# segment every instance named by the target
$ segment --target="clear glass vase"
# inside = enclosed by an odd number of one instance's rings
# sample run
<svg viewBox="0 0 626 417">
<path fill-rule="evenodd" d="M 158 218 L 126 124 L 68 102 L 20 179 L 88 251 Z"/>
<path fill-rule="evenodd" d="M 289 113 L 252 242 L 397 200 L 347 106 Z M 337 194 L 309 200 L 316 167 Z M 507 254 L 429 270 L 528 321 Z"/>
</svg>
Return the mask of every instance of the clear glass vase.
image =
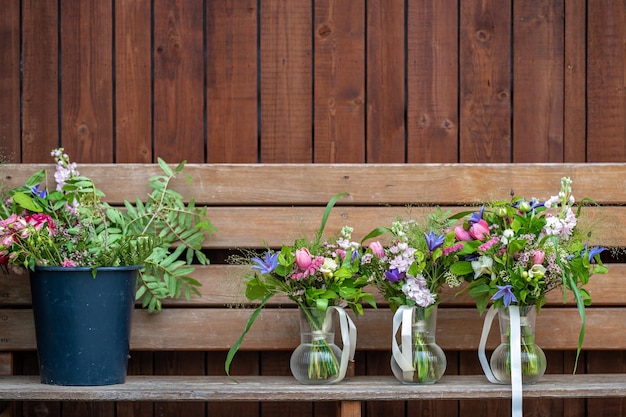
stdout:
<svg viewBox="0 0 626 417">
<path fill-rule="evenodd" d="M 394 333 L 392 342 L 394 345 L 392 351 L 391 366 L 394 376 L 401 382 L 407 384 L 432 384 L 439 380 L 444 374 L 447 364 L 445 353 L 435 342 L 437 310 L 436 305 L 427 308 L 402 306 L 396 313 L 394 320 Z M 397 343 L 396 334 L 400 329 L 400 344 Z M 400 315 L 402 315 L 402 322 L 400 323 Z"/>
<path fill-rule="evenodd" d="M 547 363 L 545 355 L 543 351 L 539 346 L 535 344 L 535 338 L 536 306 L 519 306 L 520 323 L 521 361 L 522 384 L 532 384 L 541 379 L 545 372 Z M 498 310 L 498 317 L 500 325 L 501 343 L 495 350 L 491 356 L 490 363 L 494 377 L 499 381 L 503 383 L 511 383 L 511 352 L 510 337 L 511 333 L 509 308 L 501 306 Z"/>
<path fill-rule="evenodd" d="M 342 351 L 335 343 L 334 323 L 330 316 L 325 311 L 321 311 L 315 308 L 308 308 L 300 307 L 300 316 L 301 343 L 292 353 L 290 361 L 290 368 L 294 377 L 302 384 L 328 384 L 336 381 L 340 374 L 340 360 Z"/>
</svg>

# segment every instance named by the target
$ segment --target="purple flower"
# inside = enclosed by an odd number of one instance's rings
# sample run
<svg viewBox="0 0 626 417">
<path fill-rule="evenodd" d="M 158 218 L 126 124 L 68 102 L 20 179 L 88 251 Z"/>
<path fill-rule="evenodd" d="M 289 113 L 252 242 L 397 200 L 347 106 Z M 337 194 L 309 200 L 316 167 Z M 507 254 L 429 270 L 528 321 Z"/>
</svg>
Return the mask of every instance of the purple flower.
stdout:
<svg viewBox="0 0 626 417">
<path fill-rule="evenodd" d="M 278 257 L 279 253 L 272 254 L 270 250 L 268 250 L 265 255 L 265 260 L 257 257 L 250 259 L 257 264 L 251 267 L 258 270 L 263 274 L 268 274 L 274 271 L 278 265 Z"/>
<path fill-rule="evenodd" d="M 496 287 L 500 290 L 490 298 L 492 300 L 496 300 L 502 298 L 504 306 L 507 307 L 513 302 L 517 302 L 518 301 L 512 291 L 513 287 L 510 285 L 498 286 Z"/>
<path fill-rule="evenodd" d="M 468 218 L 468 223 L 469 225 L 473 225 L 479 222 L 482 218 L 484 211 L 484 205 L 483 205 L 478 212 L 475 212 L 471 214 L 469 220 Z"/>
<path fill-rule="evenodd" d="M 46 198 L 47 194 L 47 192 L 45 189 L 39 190 L 39 186 L 41 185 L 37 185 L 30 188 L 30 190 L 32 194 L 41 198 Z"/>
<path fill-rule="evenodd" d="M 385 276 L 390 283 L 395 283 L 404 278 L 406 273 L 402 272 L 401 272 L 397 269 L 392 269 L 390 270 L 385 272 Z"/>
<path fill-rule="evenodd" d="M 587 252 L 587 246 L 586 244 L 583 250 L 581 255 L 584 256 L 586 251 L 588 258 L 589 262 L 594 263 L 595 261 L 594 259 L 596 255 L 598 255 L 605 250 L 607 249 L 602 247 L 597 246 L 592 248 Z"/>
<path fill-rule="evenodd" d="M 429 251 L 433 252 L 436 249 L 443 245 L 446 236 L 442 235 L 436 236 L 432 230 L 431 228 L 430 233 L 430 234 L 428 234 L 424 233 L 424 234 Z"/>
</svg>

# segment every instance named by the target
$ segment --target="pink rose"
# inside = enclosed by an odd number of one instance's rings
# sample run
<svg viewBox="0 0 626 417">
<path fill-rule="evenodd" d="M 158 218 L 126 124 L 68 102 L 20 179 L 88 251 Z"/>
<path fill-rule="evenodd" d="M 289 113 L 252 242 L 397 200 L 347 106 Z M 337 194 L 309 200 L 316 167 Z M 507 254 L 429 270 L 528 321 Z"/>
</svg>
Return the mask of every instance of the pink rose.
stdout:
<svg viewBox="0 0 626 417">
<path fill-rule="evenodd" d="M 308 249 L 307 248 L 304 248 L 296 250 L 295 256 L 296 258 L 296 262 L 298 266 L 301 270 L 307 270 L 311 265 L 312 261 L 312 257 Z"/>
</svg>

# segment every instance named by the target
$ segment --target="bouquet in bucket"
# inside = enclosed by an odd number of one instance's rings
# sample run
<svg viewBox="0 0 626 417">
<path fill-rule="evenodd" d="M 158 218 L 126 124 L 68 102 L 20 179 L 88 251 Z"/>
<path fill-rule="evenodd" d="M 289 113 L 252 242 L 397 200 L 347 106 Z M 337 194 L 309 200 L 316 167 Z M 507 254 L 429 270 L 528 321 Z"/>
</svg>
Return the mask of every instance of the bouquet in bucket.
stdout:
<svg viewBox="0 0 626 417">
<path fill-rule="evenodd" d="M 159 165 L 164 174 L 152 177 L 148 185 L 152 191 L 143 201 L 138 198 L 134 203 L 126 201 L 123 208 L 114 207 L 103 201 L 104 196 L 91 179 L 79 173 L 77 164 L 60 148 L 50 152 L 56 163 L 54 178 L 56 184 L 53 189 L 48 189 L 47 171 L 42 169 L 31 176 L 24 185 L 6 191 L 0 209 L 0 266 L 20 271 L 25 269 L 34 270 L 41 267 L 88 267 L 96 274 L 99 267 L 140 266 L 136 297 L 151 311 L 161 310 L 161 299 L 199 294 L 199 282 L 189 276 L 194 269 L 190 262 L 196 258 L 200 264 L 207 264 L 208 260 L 201 250 L 202 242 L 216 230 L 206 216 L 206 208 L 195 207 L 193 201 L 186 205 L 182 196 L 170 187 L 172 179 L 183 172 L 185 161 L 173 169 L 159 158 Z"/>
<path fill-rule="evenodd" d="M 592 247 L 587 242 L 589 231 L 583 229 L 580 220 L 585 203 L 594 204 L 590 199 L 584 199 L 577 207 L 572 192 L 572 181 L 564 176 L 561 180 L 559 193 L 543 201 L 515 196 L 509 201 L 497 201 L 474 212 L 461 214 L 464 223 L 456 227 L 455 232 L 457 239 L 463 242 L 462 257 L 451 266 L 451 271 L 469 282 L 466 291 L 474 298 L 481 314 L 491 302 L 494 310 L 501 309 L 500 321 L 506 323 L 504 330 L 510 340 L 511 325 L 506 329 L 512 313 L 511 306 L 520 311 L 522 372 L 525 382 L 533 382 L 544 374 L 546 358 L 534 342 L 534 321 L 527 318 L 527 313 L 534 314 L 546 303 L 546 296 L 549 292 L 560 289 L 565 302 L 569 293 L 573 294 L 582 322 L 578 343 L 577 360 L 580 353 L 585 333 L 585 307 L 591 303 L 591 297 L 584 287 L 594 273 L 607 273 L 607 268 L 603 265 L 600 255 L 606 248 Z M 510 345 L 502 347 L 504 359 L 492 358 L 492 367 L 498 360 L 505 369 L 499 379 L 510 379 Z"/>
<path fill-rule="evenodd" d="M 322 384 L 339 382 L 344 378 L 348 362 L 353 358 L 356 341 L 356 327 L 344 310 L 348 306 L 358 315 L 363 314 L 363 302 L 375 306 L 374 296 L 364 290 L 369 280 L 360 273 L 363 254 L 360 244 L 351 240 L 352 227 L 347 226 L 342 229 L 340 235 L 331 239 L 323 239 L 324 228 L 331 210 L 338 199 L 347 194 L 337 194 L 329 201 L 324 212 L 320 228 L 312 240 L 304 238 L 296 240 L 293 245 L 284 245 L 278 250 L 269 249 L 259 257 L 255 254 L 231 257 L 231 262 L 250 266 L 250 272 L 246 274 L 246 297 L 251 301 L 258 301 L 259 305 L 251 315 L 241 336 L 229 351 L 225 365 L 226 373 L 230 375 L 230 365 L 245 336 L 265 306 L 275 295 L 284 294 L 299 307 L 302 343 L 292 354 L 290 363 L 292 373 L 299 382 L 306 384 Z M 341 328 L 343 349 L 335 345 L 332 312 L 338 313 Z"/>
<path fill-rule="evenodd" d="M 461 285 L 462 277 L 457 276 L 450 271 L 450 265 L 459 259 L 457 254 L 464 246 L 457 240 L 452 227 L 456 221 L 450 217 L 450 213 L 443 213 L 439 208 L 436 213 L 430 214 L 424 224 L 411 220 L 397 220 L 389 227 L 380 227 L 372 231 L 364 240 L 386 234 L 391 236 L 391 244 L 385 248 L 379 241 L 371 242 L 368 250 L 373 256 L 365 268 L 373 283 L 388 302 L 394 314 L 392 345 L 392 360 L 391 364 L 394 375 L 403 383 L 432 383 L 440 379 L 446 368 L 445 354 L 435 342 L 436 318 L 437 306 L 441 298 L 441 289 L 445 286 L 453 288 Z M 401 343 L 398 344 L 396 336 L 399 330 Z"/>
</svg>

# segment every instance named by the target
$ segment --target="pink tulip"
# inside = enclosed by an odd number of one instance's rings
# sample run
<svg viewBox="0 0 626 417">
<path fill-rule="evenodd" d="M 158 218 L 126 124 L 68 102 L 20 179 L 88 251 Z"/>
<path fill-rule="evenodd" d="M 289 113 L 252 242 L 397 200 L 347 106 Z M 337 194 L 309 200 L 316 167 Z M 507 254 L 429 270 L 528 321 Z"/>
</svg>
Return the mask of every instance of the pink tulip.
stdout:
<svg viewBox="0 0 626 417">
<path fill-rule="evenodd" d="M 481 219 L 480 221 L 470 226 L 469 233 L 472 237 L 480 241 L 484 241 L 489 235 L 489 226 L 485 220 Z"/>
<path fill-rule="evenodd" d="M 385 254 L 384 249 L 382 245 L 379 241 L 375 241 L 370 244 L 369 247 L 372 251 L 373 254 L 380 258 L 384 258 Z"/>
<path fill-rule="evenodd" d="M 296 250 L 295 258 L 296 256 L 296 262 L 298 266 L 301 270 L 307 270 L 311 265 L 312 261 L 312 257 L 308 249 L 307 248 L 304 248 Z"/>
<path fill-rule="evenodd" d="M 536 250 L 533 255 L 533 263 L 536 264 L 541 264 L 544 262 L 545 254 L 542 250 Z"/>
<path fill-rule="evenodd" d="M 462 226 L 459 226 L 455 227 L 455 236 L 458 241 L 471 241 L 474 239 L 473 238 L 467 230 L 465 230 Z"/>
</svg>

